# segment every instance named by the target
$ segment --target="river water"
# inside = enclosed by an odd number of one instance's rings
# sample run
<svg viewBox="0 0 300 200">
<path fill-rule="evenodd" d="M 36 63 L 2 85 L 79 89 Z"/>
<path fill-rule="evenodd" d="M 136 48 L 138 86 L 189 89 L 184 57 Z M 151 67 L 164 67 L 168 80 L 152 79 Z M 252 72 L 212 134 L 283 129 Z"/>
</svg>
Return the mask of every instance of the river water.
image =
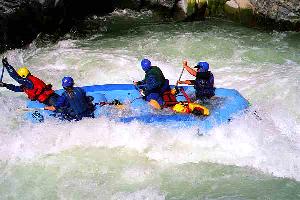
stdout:
<svg viewBox="0 0 300 200">
<path fill-rule="evenodd" d="M 16 93 L 0 88 L 0 199 L 154 199 L 300 199 L 300 109 L 298 97 L 300 96 L 300 34 L 293 32 L 270 32 L 244 27 L 234 23 L 218 19 L 211 19 L 201 22 L 185 22 L 177 23 L 167 20 L 161 21 L 149 11 L 139 13 L 123 10 L 104 17 L 91 17 L 55 42 L 48 35 L 41 35 L 26 48 L 11 50 L 0 56 L 6 56 L 13 66 L 28 65 L 33 74 L 52 84 L 56 88 L 60 88 L 60 79 L 67 74 L 73 76 L 77 86 L 112 83 L 130 83 L 134 80 L 141 80 L 144 74 L 139 65 L 140 60 L 145 57 L 161 68 L 167 78 L 174 84 L 178 78 L 182 68 L 182 60 L 186 58 L 192 67 L 200 60 L 205 60 L 210 63 L 211 70 L 214 74 L 216 87 L 235 88 L 252 103 L 251 111 L 236 118 L 230 123 L 215 127 L 204 136 L 200 136 L 195 128 L 185 128 L 173 129 L 166 126 L 155 126 L 138 122 L 124 124 L 102 117 L 95 119 L 85 119 L 79 122 L 60 122 L 54 119 L 41 124 L 32 124 L 23 119 L 23 113 L 17 109 L 25 106 L 26 98 L 23 93 Z M 14 83 L 5 72 L 4 82 Z M 192 79 L 185 71 L 182 79 Z M 253 115 L 254 110 L 260 115 L 261 120 Z"/>
</svg>

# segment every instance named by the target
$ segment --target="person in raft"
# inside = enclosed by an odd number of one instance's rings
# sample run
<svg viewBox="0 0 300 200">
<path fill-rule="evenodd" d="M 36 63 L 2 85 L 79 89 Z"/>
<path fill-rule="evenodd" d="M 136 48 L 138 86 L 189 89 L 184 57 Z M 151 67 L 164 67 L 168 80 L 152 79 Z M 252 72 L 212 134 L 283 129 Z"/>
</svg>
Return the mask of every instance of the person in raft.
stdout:
<svg viewBox="0 0 300 200">
<path fill-rule="evenodd" d="M 198 62 L 198 64 L 194 67 L 195 69 L 196 67 L 197 71 L 188 66 L 188 65 L 187 61 L 183 61 L 183 67 L 192 75 L 197 78 L 194 80 L 192 80 L 178 81 L 178 84 L 185 84 L 194 85 L 196 97 L 197 99 L 202 100 L 208 99 L 212 98 L 215 94 L 214 80 L 214 76 L 211 71 L 207 71 L 209 70 L 209 64 L 206 62 Z"/>
<path fill-rule="evenodd" d="M 8 62 L 6 58 L 2 59 L 2 61 L 3 67 L 5 67 L 9 74 L 14 80 L 20 84 L 20 86 L 16 86 L 12 84 L 8 84 L 3 82 L 0 82 L 0 87 L 5 87 L 10 90 L 16 92 L 22 92 L 26 93 L 29 99 L 33 101 L 37 100 L 41 103 L 48 105 L 48 106 L 55 105 L 59 95 L 55 93 L 52 89 L 52 85 L 50 84 L 46 85 L 43 81 L 36 77 L 31 74 L 29 70 L 25 67 L 21 67 L 16 71 Z"/>
<path fill-rule="evenodd" d="M 171 95 L 171 90 L 168 79 L 166 79 L 163 73 L 159 67 L 151 65 L 151 61 L 147 59 L 143 59 L 141 62 L 141 66 L 145 73 L 145 78 L 141 81 L 134 82 L 134 86 L 135 85 L 139 88 L 141 93 L 144 97 L 144 99 L 150 103 L 154 108 L 160 109 L 163 107 L 168 107 L 173 105 L 171 104 L 175 104 L 177 103 L 176 98 L 172 93 Z"/>
<path fill-rule="evenodd" d="M 92 101 L 93 101 L 93 97 L 89 96 L 87 96 L 85 91 L 82 88 L 78 87 L 74 87 L 74 81 L 72 77 L 67 76 L 62 79 L 62 87 L 64 88 L 64 92 L 62 94 L 58 99 L 55 106 L 49 106 L 45 107 L 45 110 L 48 110 L 55 111 L 61 114 L 62 119 L 65 120 L 71 121 L 73 120 L 78 121 L 82 119 L 84 117 L 90 117 L 94 118 L 94 114 L 95 106 Z"/>
</svg>

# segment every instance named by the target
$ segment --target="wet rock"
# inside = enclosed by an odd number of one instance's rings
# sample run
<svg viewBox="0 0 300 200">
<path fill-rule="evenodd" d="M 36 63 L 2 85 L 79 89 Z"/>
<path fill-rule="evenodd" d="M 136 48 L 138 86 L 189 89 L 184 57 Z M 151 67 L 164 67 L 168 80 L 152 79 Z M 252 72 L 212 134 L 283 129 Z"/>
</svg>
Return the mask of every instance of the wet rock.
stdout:
<svg viewBox="0 0 300 200">
<path fill-rule="evenodd" d="M 254 7 L 256 18 L 257 23 L 261 26 L 265 26 L 271 29 L 288 30 L 295 30 L 300 31 L 300 1 L 298 0 L 250 0 L 250 1 Z"/>
<path fill-rule="evenodd" d="M 223 17 L 225 15 L 232 19 L 248 25 L 257 25 L 273 29 L 286 30 L 300 30 L 300 4 L 299 0 L 87 0 L 83 1 L 67 0 L 0 0 L 0 51 L 10 48 L 20 47 L 31 42 L 40 32 L 58 34 L 68 32 L 76 22 L 90 15 L 103 15 L 109 13 L 118 8 L 128 8 L 136 10 L 147 9 L 152 9 L 161 16 L 173 17 L 177 20 L 202 20 L 207 16 L 219 16 Z"/>
<path fill-rule="evenodd" d="M 69 31 L 73 24 L 79 19 L 91 14 L 97 14 L 102 15 L 113 11 L 112 0 L 87 0 L 83 1 L 65 0 L 0 0 L 0 24 L 1 28 L 0 33 L 0 52 L 10 48 L 19 48 L 31 42 L 39 33 L 44 32 L 55 34 L 63 33 Z"/>
<path fill-rule="evenodd" d="M 10 47 L 20 47 L 26 44 L 31 41 L 33 37 L 34 37 L 40 32 L 41 28 L 41 21 L 42 17 L 41 12 L 42 9 L 41 4 L 33 0 L 22 1 L 12 0 L 8 0 L 4 1 L 0 1 L 0 51 L 2 51 Z"/>
<path fill-rule="evenodd" d="M 191 20 L 189 21 L 198 20 L 204 20 L 205 16 L 208 15 L 208 11 L 207 9 L 208 3 L 207 5 L 207 0 L 179 0 L 176 2 L 176 6 L 177 8 L 173 14 L 176 20 Z"/>
<path fill-rule="evenodd" d="M 237 21 L 243 24 L 250 25 L 254 25 L 255 23 L 254 9 L 253 6 L 249 0 L 229 0 L 231 1 L 227 1 L 224 6 L 224 11 L 226 15 L 227 16 L 231 19 L 235 21 Z"/>
</svg>

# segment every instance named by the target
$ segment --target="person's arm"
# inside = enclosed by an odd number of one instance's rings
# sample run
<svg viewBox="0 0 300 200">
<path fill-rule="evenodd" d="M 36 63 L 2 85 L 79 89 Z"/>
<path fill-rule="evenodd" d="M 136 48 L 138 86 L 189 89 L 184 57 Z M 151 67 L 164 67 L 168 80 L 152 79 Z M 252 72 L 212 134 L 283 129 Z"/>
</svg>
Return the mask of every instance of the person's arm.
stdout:
<svg viewBox="0 0 300 200">
<path fill-rule="evenodd" d="M 66 106 L 66 99 L 64 95 L 60 95 L 62 96 L 58 96 L 60 97 L 58 98 L 56 103 L 55 106 L 46 106 L 44 109 L 46 110 L 55 111 L 60 109 L 61 108 Z"/>
<path fill-rule="evenodd" d="M 0 82 L 0 87 L 4 87 L 12 91 L 17 92 L 23 92 L 24 91 L 22 87 L 20 86 L 16 86 L 12 84 L 8 84 L 6 83 Z"/>
<path fill-rule="evenodd" d="M 195 77 L 196 77 L 197 73 L 197 71 L 196 71 L 190 67 L 188 66 L 187 61 L 183 61 L 183 66 L 189 73 Z"/>
<path fill-rule="evenodd" d="M 46 106 L 45 105 L 44 110 L 55 111 L 57 109 L 53 106 Z"/>
<path fill-rule="evenodd" d="M 193 80 L 187 80 L 183 81 L 178 81 L 177 80 L 178 84 L 183 84 L 194 85 L 195 81 Z"/>
<path fill-rule="evenodd" d="M 134 81 L 133 84 L 137 86 L 142 85 L 144 84 L 144 80 L 140 81 Z"/>
<path fill-rule="evenodd" d="M 2 61 L 4 66 L 11 77 L 20 84 L 24 86 L 29 89 L 33 89 L 34 85 L 33 84 L 30 80 L 22 78 L 23 77 L 20 77 L 16 71 L 7 61 L 5 62 Z"/>
</svg>

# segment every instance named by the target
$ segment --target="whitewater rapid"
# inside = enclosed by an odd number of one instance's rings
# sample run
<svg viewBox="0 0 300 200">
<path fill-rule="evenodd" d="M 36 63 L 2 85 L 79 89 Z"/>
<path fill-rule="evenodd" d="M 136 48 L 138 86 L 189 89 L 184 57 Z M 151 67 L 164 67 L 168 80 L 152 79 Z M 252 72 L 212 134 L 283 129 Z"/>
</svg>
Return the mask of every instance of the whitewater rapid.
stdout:
<svg viewBox="0 0 300 200">
<path fill-rule="evenodd" d="M 138 62 L 144 57 L 151 59 L 152 63 L 160 67 L 171 83 L 175 83 L 180 73 L 183 59 L 187 59 L 192 66 L 199 60 L 208 60 L 215 77 L 215 87 L 235 88 L 252 103 L 251 111 L 236 118 L 231 122 L 214 128 L 205 136 L 200 136 L 197 127 L 174 129 L 163 126 L 155 126 L 138 122 L 125 123 L 116 122 L 104 117 L 93 119 L 85 119 L 79 122 L 61 122 L 54 119 L 41 124 L 32 124 L 24 120 L 21 112 L 17 112 L 17 108 L 24 107 L 26 100 L 25 95 L 1 89 L 0 98 L 1 107 L 0 114 L 0 162 L 12 165 L 22 163 L 51 162 L 42 160 L 50 157 L 59 157 L 66 152 L 79 151 L 84 156 L 80 149 L 86 149 L 91 155 L 95 147 L 109 152 L 110 149 L 118 149 L 125 154 L 132 151 L 150 161 L 155 162 L 159 169 L 191 163 L 209 163 L 227 166 L 237 166 L 256 170 L 275 177 L 284 177 L 300 181 L 300 106 L 298 105 L 300 93 L 300 45 L 298 33 L 271 33 L 245 28 L 226 22 L 202 22 L 200 23 L 156 23 L 146 26 L 141 25 L 119 32 L 94 34 L 85 38 L 64 38 L 53 44 L 39 46 L 34 42 L 27 48 L 8 51 L 4 54 L 13 66 L 28 65 L 33 74 L 52 84 L 55 89 L 60 88 L 60 79 L 66 75 L 73 76 L 77 86 L 97 84 L 118 83 L 130 83 L 134 80 L 141 80 L 144 76 Z M 152 172 L 133 168 L 126 173 L 128 177 L 150 176 L 155 177 Z M 155 188 L 149 186 L 138 192 L 145 191 L 164 200 L 164 195 Z M 14 83 L 5 72 L 4 82 Z M 182 79 L 193 79 L 188 74 L 184 73 Z M 255 110 L 263 120 L 258 119 L 253 114 Z M 117 193 L 116 199 L 124 194 Z M 74 161 L 74 167 L 78 164 Z"/>
</svg>

